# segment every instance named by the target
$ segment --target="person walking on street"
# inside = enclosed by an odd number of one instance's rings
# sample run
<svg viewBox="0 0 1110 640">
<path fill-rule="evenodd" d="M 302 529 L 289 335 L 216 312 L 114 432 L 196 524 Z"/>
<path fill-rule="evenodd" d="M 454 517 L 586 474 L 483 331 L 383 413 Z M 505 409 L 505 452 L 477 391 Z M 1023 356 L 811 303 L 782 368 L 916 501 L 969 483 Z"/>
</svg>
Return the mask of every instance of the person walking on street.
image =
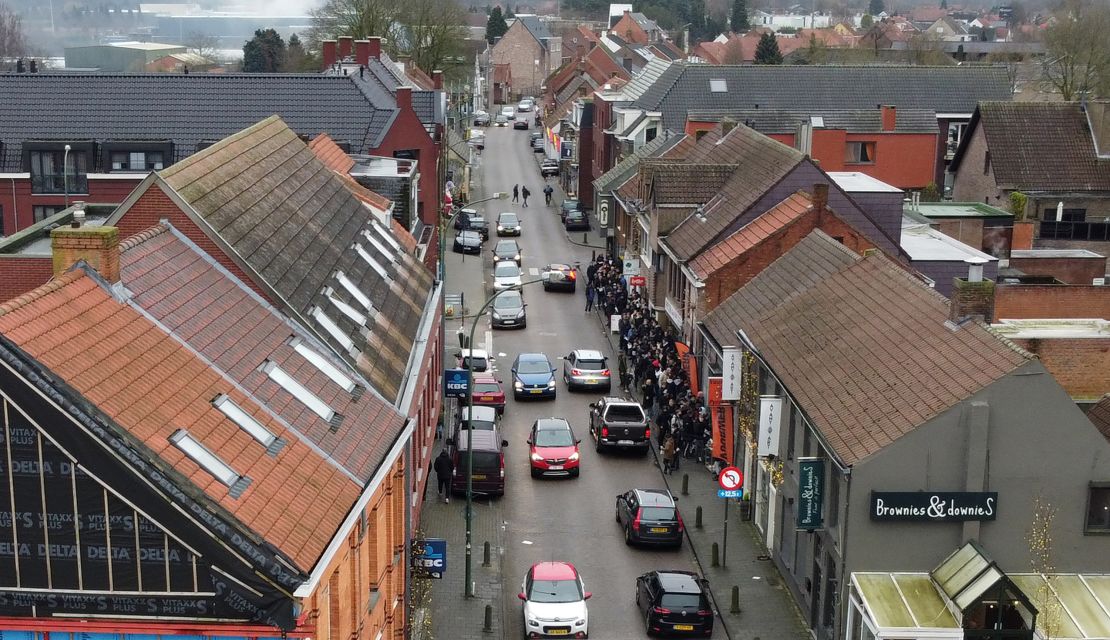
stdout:
<svg viewBox="0 0 1110 640">
<path fill-rule="evenodd" d="M 450 485 L 451 479 L 454 469 L 454 465 L 446 449 L 442 449 L 439 455 L 436 459 L 433 467 L 437 477 L 437 483 L 439 495 L 443 497 L 445 503 L 449 503 Z"/>
<path fill-rule="evenodd" d="M 545 196 L 545 202 L 547 206 L 551 206 L 551 200 L 553 192 L 553 189 L 550 184 L 549 184 L 544 187 L 543 192 Z"/>
<path fill-rule="evenodd" d="M 523 199 L 522 207 L 528 207 L 528 199 L 531 193 L 526 186 L 521 188 L 521 195 Z"/>
<path fill-rule="evenodd" d="M 591 282 L 587 287 L 586 292 L 586 304 L 585 311 L 588 312 L 592 310 L 594 304 L 595 298 L 595 290 L 594 286 Z"/>
<path fill-rule="evenodd" d="M 676 451 L 676 444 L 673 436 L 668 435 L 662 448 L 663 466 L 663 473 L 670 474 L 674 463 Z"/>
<path fill-rule="evenodd" d="M 512 197 L 512 202 L 519 202 L 519 185 L 515 184 L 512 191 L 513 196 Z"/>
</svg>

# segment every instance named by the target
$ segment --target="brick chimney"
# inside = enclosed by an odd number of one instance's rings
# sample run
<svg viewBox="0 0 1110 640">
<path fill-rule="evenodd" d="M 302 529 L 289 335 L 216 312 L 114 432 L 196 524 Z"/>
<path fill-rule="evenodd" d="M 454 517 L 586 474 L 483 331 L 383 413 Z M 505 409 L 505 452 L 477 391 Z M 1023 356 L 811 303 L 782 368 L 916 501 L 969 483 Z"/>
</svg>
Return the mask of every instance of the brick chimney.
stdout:
<svg viewBox="0 0 1110 640">
<path fill-rule="evenodd" d="M 338 50 L 339 60 L 342 62 L 353 55 L 353 37 L 347 36 L 342 36 L 338 38 Z"/>
<path fill-rule="evenodd" d="M 433 88 L 436 90 L 442 90 L 444 85 L 443 80 L 443 70 L 433 70 L 432 72 Z"/>
<path fill-rule="evenodd" d="M 333 40 L 325 40 L 321 42 L 322 50 L 322 56 L 324 69 L 327 69 L 333 66 L 337 60 L 337 41 Z"/>
<path fill-rule="evenodd" d="M 950 310 L 949 319 L 957 323 L 970 318 L 975 318 L 989 323 L 993 318 L 995 282 L 983 279 L 983 265 L 988 261 L 983 258 L 973 257 L 964 261 L 969 267 L 968 279 L 953 278 L 953 289 L 950 300 Z"/>
<path fill-rule="evenodd" d="M 354 45 L 355 50 L 354 57 L 356 63 L 364 66 L 369 64 L 370 52 L 370 42 L 367 40 L 355 40 Z"/>
<path fill-rule="evenodd" d="M 881 127 L 883 131 L 894 131 L 896 128 L 896 107 L 892 105 L 883 105 L 880 107 L 881 113 Z"/>
<path fill-rule="evenodd" d="M 736 126 L 738 123 L 730 118 L 726 118 L 721 121 L 722 136 L 721 134 L 722 138 L 729 134 Z"/>
<path fill-rule="evenodd" d="M 412 111 L 411 93 L 412 91 L 411 87 L 403 86 L 396 87 L 396 100 L 398 108 L 403 111 Z"/>
<path fill-rule="evenodd" d="M 62 274 L 80 260 L 84 260 L 106 280 L 112 284 L 120 281 L 119 231 L 117 227 L 104 226 L 92 227 L 79 225 L 75 220 L 74 226 L 54 228 L 51 232 L 52 258 L 54 275 Z"/>
<path fill-rule="evenodd" d="M 368 38 L 369 46 L 369 58 L 380 59 L 382 51 L 381 43 L 382 41 L 381 37 L 373 36 Z"/>
<path fill-rule="evenodd" d="M 829 185 L 826 183 L 815 183 L 812 188 L 812 192 L 811 199 L 814 210 L 819 219 L 827 210 Z"/>
</svg>

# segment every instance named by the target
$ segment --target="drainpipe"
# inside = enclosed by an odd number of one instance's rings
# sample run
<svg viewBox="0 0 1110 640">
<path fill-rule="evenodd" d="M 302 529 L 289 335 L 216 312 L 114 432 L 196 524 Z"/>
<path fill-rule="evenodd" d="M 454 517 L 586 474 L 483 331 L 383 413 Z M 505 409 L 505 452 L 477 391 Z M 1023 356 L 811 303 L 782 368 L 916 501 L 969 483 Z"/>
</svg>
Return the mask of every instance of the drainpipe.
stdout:
<svg viewBox="0 0 1110 640">
<path fill-rule="evenodd" d="M 848 608 L 851 604 L 849 595 L 850 577 L 845 574 L 847 563 L 847 547 L 851 495 L 851 476 L 852 466 L 845 468 L 844 474 L 846 483 L 844 502 L 844 517 L 839 520 L 841 528 L 841 537 L 844 541 L 844 545 L 840 547 L 840 565 L 838 569 L 838 591 L 837 596 L 839 607 L 841 613 L 840 622 L 845 623 L 847 619 Z M 834 629 L 834 637 L 838 630 Z"/>
<path fill-rule="evenodd" d="M 16 187 L 15 178 L 13 177 L 9 179 L 11 180 L 13 203 L 13 220 L 15 224 L 15 228 L 18 229 L 19 228 L 18 219 L 18 203 L 16 195 Z"/>
</svg>

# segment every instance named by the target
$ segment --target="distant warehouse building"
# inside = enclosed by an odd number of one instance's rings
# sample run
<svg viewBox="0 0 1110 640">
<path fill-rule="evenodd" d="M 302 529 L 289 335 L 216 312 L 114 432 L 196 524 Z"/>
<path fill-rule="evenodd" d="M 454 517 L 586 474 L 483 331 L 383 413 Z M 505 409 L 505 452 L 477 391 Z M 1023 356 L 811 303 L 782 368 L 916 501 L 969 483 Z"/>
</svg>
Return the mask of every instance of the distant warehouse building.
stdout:
<svg viewBox="0 0 1110 640">
<path fill-rule="evenodd" d="M 65 48 L 65 68 L 70 69 L 94 69 L 103 72 L 141 72 L 147 70 L 147 65 L 165 57 L 188 54 L 187 46 L 148 42 L 121 42 L 108 44 Z"/>
</svg>

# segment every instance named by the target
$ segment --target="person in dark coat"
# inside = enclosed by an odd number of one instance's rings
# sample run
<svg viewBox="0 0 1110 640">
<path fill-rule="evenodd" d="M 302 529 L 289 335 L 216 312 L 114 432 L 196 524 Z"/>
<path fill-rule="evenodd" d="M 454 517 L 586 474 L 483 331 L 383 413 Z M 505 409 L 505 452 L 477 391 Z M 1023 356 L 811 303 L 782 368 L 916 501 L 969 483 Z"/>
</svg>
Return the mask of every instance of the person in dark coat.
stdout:
<svg viewBox="0 0 1110 640">
<path fill-rule="evenodd" d="M 522 207 L 528 207 L 528 199 L 531 193 L 526 186 L 523 186 L 520 191 L 523 201 Z"/>
<path fill-rule="evenodd" d="M 512 202 L 518 202 L 519 200 L 519 185 L 515 184 L 512 191 L 513 196 L 512 198 Z"/>
<path fill-rule="evenodd" d="M 450 487 L 451 478 L 454 471 L 454 464 L 446 449 L 442 449 L 439 455 L 436 459 L 433 467 L 437 477 L 437 488 L 438 492 L 444 499 L 444 503 L 449 503 Z"/>
</svg>

